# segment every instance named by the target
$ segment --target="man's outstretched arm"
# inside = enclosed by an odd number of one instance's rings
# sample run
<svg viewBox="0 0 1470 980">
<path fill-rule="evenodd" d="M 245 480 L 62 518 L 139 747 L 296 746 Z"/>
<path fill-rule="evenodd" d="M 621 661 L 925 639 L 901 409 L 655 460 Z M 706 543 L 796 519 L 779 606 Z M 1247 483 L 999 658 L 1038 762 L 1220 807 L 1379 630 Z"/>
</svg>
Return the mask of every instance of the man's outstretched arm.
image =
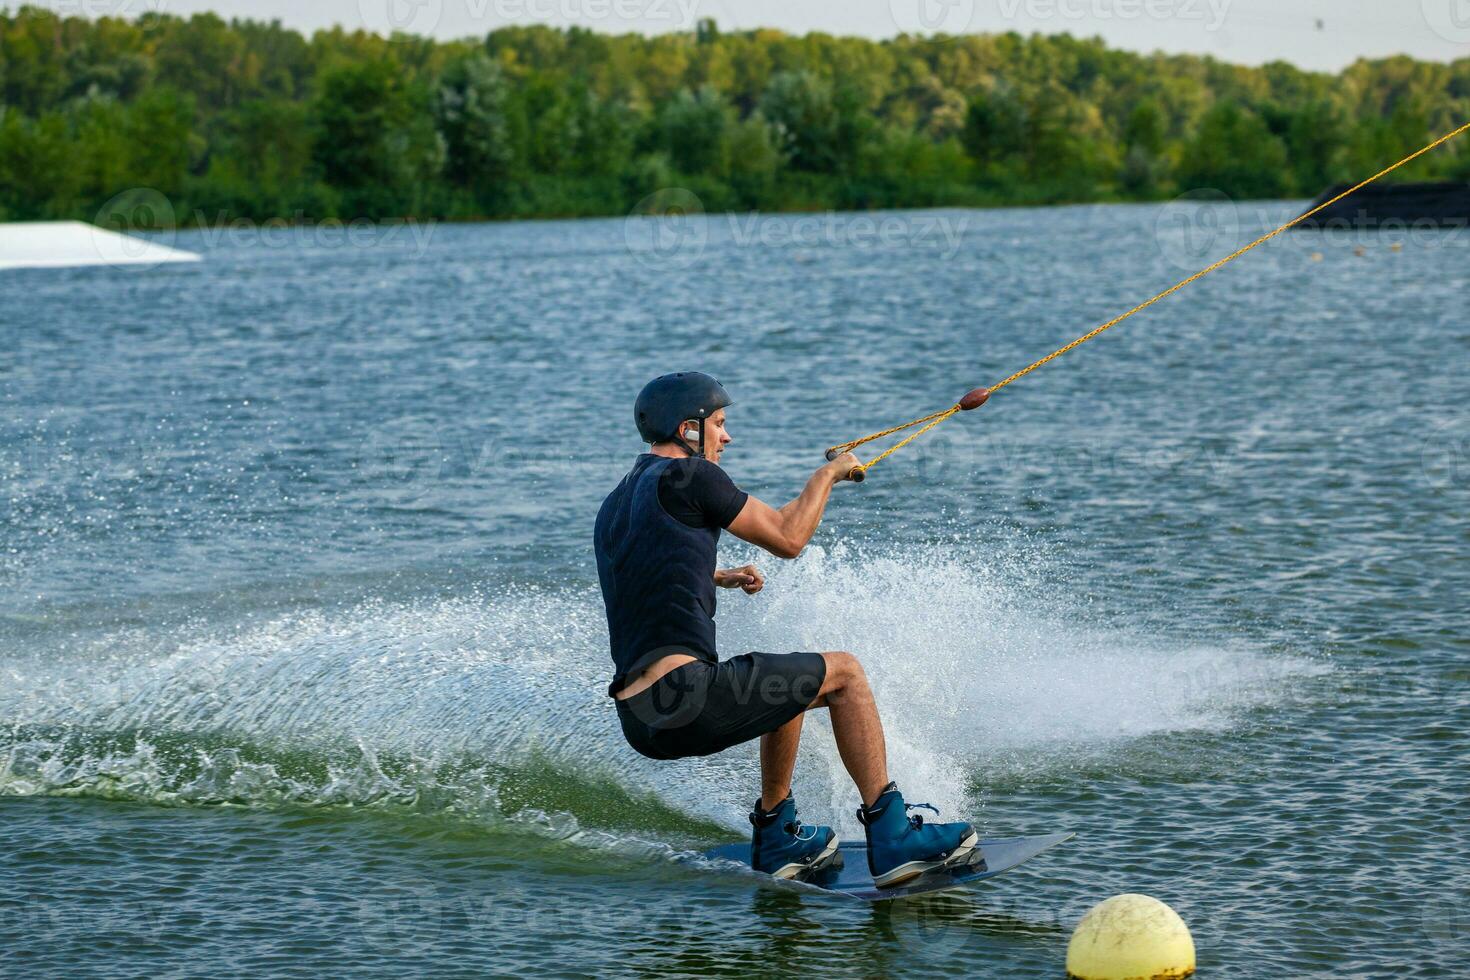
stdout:
<svg viewBox="0 0 1470 980">
<path fill-rule="evenodd" d="M 847 474 L 860 462 L 855 455 L 849 453 L 838 457 L 816 471 L 798 497 L 777 510 L 752 495 L 728 528 L 732 534 L 779 557 L 788 559 L 797 557 L 811 539 L 820 523 L 833 486 L 847 478 Z"/>
</svg>

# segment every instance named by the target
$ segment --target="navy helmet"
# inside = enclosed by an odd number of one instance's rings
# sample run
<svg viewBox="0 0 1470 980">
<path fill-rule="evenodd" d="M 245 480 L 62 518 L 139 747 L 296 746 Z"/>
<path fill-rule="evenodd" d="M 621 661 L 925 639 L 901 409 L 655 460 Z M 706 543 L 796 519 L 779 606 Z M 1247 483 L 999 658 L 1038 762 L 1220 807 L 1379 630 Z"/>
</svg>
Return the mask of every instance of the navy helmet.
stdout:
<svg viewBox="0 0 1470 980">
<path fill-rule="evenodd" d="M 700 421 L 700 448 L 703 448 L 703 421 L 716 411 L 731 404 L 731 398 L 719 381 L 708 375 L 698 372 L 680 372 L 657 377 L 644 386 L 635 403 L 635 418 L 641 438 L 651 444 L 672 440 L 683 442 L 679 427 L 687 420 L 696 419 Z"/>
</svg>

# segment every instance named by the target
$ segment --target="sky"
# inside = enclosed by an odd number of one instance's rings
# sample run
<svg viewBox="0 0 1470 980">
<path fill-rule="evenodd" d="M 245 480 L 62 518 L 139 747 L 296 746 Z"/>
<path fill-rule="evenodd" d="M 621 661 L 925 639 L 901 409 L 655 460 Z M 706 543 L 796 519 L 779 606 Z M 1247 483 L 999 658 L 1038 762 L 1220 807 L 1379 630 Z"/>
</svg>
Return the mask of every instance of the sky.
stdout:
<svg viewBox="0 0 1470 980">
<path fill-rule="evenodd" d="M 333 25 L 387 32 L 393 28 L 444 38 L 476 36 L 509 24 L 577 25 L 608 33 L 689 31 L 698 18 L 711 17 L 724 29 L 774 27 L 795 33 L 813 31 L 878 38 L 901 33 L 982 33 L 1010 31 L 1102 36 L 1111 46 L 1138 51 L 1208 54 L 1229 62 L 1254 65 L 1281 59 L 1309 69 L 1336 70 L 1359 58 L 1405 53 L 1422 59 L 1444 61 L 1470 56 L 1470 0 L 38 0 L 31 3 L 68 14 L 134 16 L 152 10 L 185 16 L 208 9 L 223 16 L 273 20 L 306 32 Z"/>
</svg>

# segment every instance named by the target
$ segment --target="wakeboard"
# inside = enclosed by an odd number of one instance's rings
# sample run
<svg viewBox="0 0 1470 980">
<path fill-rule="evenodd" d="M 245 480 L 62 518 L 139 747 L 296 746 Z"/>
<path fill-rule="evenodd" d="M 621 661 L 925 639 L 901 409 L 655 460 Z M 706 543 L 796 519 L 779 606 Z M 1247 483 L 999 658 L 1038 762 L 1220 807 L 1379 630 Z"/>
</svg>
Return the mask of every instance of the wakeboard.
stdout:
<svg viewBox="0 0 1470 980">
<path fill-rule="evenodd" d="M 865 841 L 848 841 L 840 843 L 838 859 L 827 867 L 797 880 L 802 884 L 868 901 L 880 901 L 961 887 L 1001 874 L 1072 838 L 1072 832 L 1040 836 L 982 840 L 967 862 L 926 873 L 901 885 L 889 888 L 878 888 L 869 872 Z M 750 844 L 730 844 L 705 852 L 705 857 L 739 863 L 750 869 Z"/>
</svg>

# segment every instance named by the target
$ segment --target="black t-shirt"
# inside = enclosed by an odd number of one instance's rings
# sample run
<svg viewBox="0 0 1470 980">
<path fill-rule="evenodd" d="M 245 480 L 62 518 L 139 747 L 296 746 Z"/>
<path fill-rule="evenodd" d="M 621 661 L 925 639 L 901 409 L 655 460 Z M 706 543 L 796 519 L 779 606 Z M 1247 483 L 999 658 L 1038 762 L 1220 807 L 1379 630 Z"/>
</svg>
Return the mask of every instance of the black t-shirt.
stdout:
<svg viewBox="0 0 1470 980">
<path fill-rule="evenodd" d="M 701 458 L 689 457 L 674 460 L 660 477 L 658 494 L 660 502 L 668 514 L 689 527 L 698 528 L 716 527 L 727 528 L 738 515 L 748 499 L 748 494 L 738 488 L 720 466 Z"/>
</svg>

